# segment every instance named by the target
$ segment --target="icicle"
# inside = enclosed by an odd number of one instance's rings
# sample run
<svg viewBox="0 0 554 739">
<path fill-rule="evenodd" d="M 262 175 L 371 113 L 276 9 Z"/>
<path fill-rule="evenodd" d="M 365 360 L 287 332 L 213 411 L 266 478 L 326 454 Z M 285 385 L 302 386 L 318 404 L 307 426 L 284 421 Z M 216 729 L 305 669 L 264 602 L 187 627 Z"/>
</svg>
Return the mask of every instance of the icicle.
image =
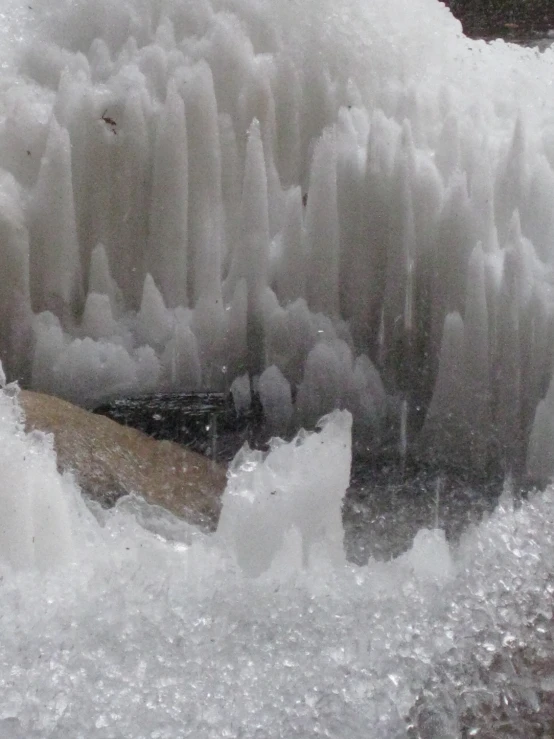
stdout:
<svg viewBox="0 0 554 739">
<path fill-rule="evenodd" d="M 342 383 L 341 368 L 336 355 L 332 348 L 328 344 L 320 342 L 309 353 L 304 366 L 304 374 L 302 382 L 298 387 L 296 407 L 302 423 L 311 426 L 325 413 L 335 407 L 342 393 Z"/>
<path fill-rule="evenodd" d="M 448 181 L 456 170 L 460 167 L 461 157 L 458 118 L 451 112 L 445 119 L 442 127 L 435 157 L 435 161 L 444 179 L 444 183 Z"/>
<path fill-rule="evenodd" d="M 281 177 L 281 181 L 286 188 L 300 182 L 301 151 L 300 146 L 300 116 L 301 88 L 297 72 L 289 59 L 281 58 L 277 63 L 276 77 L 274 88 L 276 110 L 277 134 L 277 167 Z"/>
<path fill-rule="evenodd" d="M 406 120 L 403 129 L 402 138 L 400 142 L 392 185 L 392 200 L 399 212 L 399 217 L 391 220 L 388 241 L 385 290 L 383 308 L 385 351 L 387 367 L 396 383 L 404 390 L 406 378 L 402 368 L 403 363 L 410 364 L 410 359 L 404 356 L 411 338 L 406 331 L 405 315 L 411 315 L 413 306 L 412 300 L 408 300 L 409 275 L 415 254 L 416 243 L 412 193 L 411 189 L 415 167 L 414 154 L 414 146 L 409 125 Z"/>
<path fill-rule="evenodd" d="M 485 470 L 488 456 L 487 446 L 490 434 L 491 412 L 488 322 L 488 310 L 485 283 L 484 257 L 481 244 L 478 244 L 473 251 L 469 261 L 466 289 L 466 296 L 464 316 L 464 342 L 463 347 L 464 375 L 463 384 L 465 419 L 466 427 L 471 428 L 470 442 L 470 457 L 475 470 Z"/>
<path fill-rule="evenodd" d="M 336 135 L 333 128 L 324 132 L 316 145 L 310 176 L 310 183 L 306 217 L 306 233 L 308 257 L 308 302 L 311 309 L 316 312 L 322 312 L 329 316 L 339 316 L 339 233 L 336 182 Z"/>
<path fill-rule="evenodd" d="M 175 48 L 175 36 L 173 24 L 170 18 L 163 16 L 159 22 L 155 35 L 154 43 L 167 51 L 169 51 Z"/>
<path fill-rule="evenodd" d="M 157 45 L 150 44 L 139 50 L 138 57 L 138 63 L 140 71 L 144 74 L 149 90 L 151 96 L 160 100 L 164 100 L 167 83 L 167 55 L 166 51 Z"/>
<path fill-rule="evenodd" d="M 343 108 L 340 113 L 337 137 L 338 160 L 337 167 L 337 190 L 338 212 L 340 227 L 340 303 L 341 315 L 350 321 L 354 337 L 362 343 L 367 333 L 367 308 L 363 296 L 369 292 L 371 261 L 367 252 L 367 244 L 362 234 L 364 222 L 363 212 L 364 200 L 365 162 L 361 156 L 357 132 L 354 126 L 350 112 Z"/>
<path fill-rule="evenodd" d="M 230 260 L 235 250 L 239 248 L 240 232 L 240 223 L 239 219 L 241 195 L 240 170 L 239 155 L 236 137 L 231 116 L 227 114 L 220 114 L 218 118 L 219 135 L 221 150 L 222 195 L 225 215 L 225 225 L 226 241 L 222 244 L 223 274 L 227 273 L 230 267 Z M 228 297 L 224 293 L 224 298 Z"/>
<path fill-rule="evenodd" d="M 117 313 L 122 303 L 121 293 L 115 281 L 111 276 L 109 264 L 105 248 L 102 244 L 98 244 L 92 251 L 90 265 L 88 291 L 106 295 L 109 297 L 112 313 Z"/>
<path fill-rule="evenodd" d="M 142 301 L 140 310 L 137 316 L 137 331 L 139 339 L 143 342 L 151 346 L 163 346 L 169 337 L 171 329 L 171 322 L 162 296 L 151 275 L 147 274 L 144 284 Z"/>
<path fill-rule="evenodd" d="M 248 131 L 253 121 L 258 120 L 266 157 L 270 156 L 270 151 L 276 144 L 276 125 L 275 104 L 266 66 L 262 57 L 256 59 L 254 67 L 251 71 L 250 79 L 246 83 L 243 89 L 240 100 L 241 130 Z"/>
<path fill-rule="evenodd" d="M 529 190 L 528 206 L 522 213 L 522 227 L 532 242 L 540 259 L 549 264 L 554 263 L 554 173 L 546 157 L 540 156 L 532 174 Z"/>
<path fill-rule="evenodd" d="M 247 343 L 248 290 L 246 279 L 240 279 L 236 284 L 232 298 L 226 310 L 226 317 L 227 321 L 225 345 L 226 373 L 231 379 L 246 371 Z"/>
<path fill-rule="evenodd" d="M 165 105 L 159 121 L 155 147 L 152 197 L 150 209 L 149 231 L 146 261 L 146 267 L 159 287 L 167 306 L 171 308 L 181 305 L 187 306 L 187 220 L 188 204 L 187 137 L 184 104 L 174 85 L 170 84 Z"/>
<path fill-rule="evenodd" d="M 243 133 L 246 129 L 242 130 L 241 121 L 242 92 L 251 76 L 255 58 L 252 42 L 248 35 L 244 26 L 235 15 L 224 13 L 216 13 L 213 19 L 212 42 L 206 50 L 206 59 L 210 66 L 217 95 L 218 110 L 231 116 L 234 126 Z M 189 18 L 187 25 L 191 24 Z"/>
<path fill-rule="evenodd" d="M 82 298 L 81 272 L 73 196 L 71 165 L 71 145 L 67 131 L 59 126 L 54 116 L 51 122 L 47 146 L 30 206 L 30 229 L 31 251 L 30 255 L 31 293 L 35 310 L 51 309 L 66 318 L 79 308 Z"/>
<path fill-rule="evenodd" d="M 517 209 L 523 201 L 528 184 L 528 177 L 526 157 L 526 135 L 522 119 L 518 118 L 515 125 L 512 140 L 497 174 L 495 201 L 495 211 L 500 243 L 502 245 L 506 237 L 513 211 Z"/>
<path fill-rule="evenodd" d="M 241 241 L 234 255 L 229 278 L 229 287 L 234 289 L 239 279 L 245 279 L 248 287 L 249 312 L 248 325 L 249 367 L 252 372 L 259 370 L 263 355 L 263 330 L 261 312 L 261 304 L 263 292 L 267 285 L 269 261 L 269 228 L 267 204 L 267 183 L 263 148 L 258 121 L 254 121 L 250 129 L 247 148 L 241 207 L 240 225 Z"/>
<path fill-rule="evenodd" d="M 295 386 L 301 381 L 303 366 L 309 352 L 321 336 L 318 332 L 311 314 L 304 299 L 298 299 L 284 309 L 274 311 L 272 315 L 266 318 L 265 328 L 266 336 L 266 355 L 268 364 L 276 364 L 291 383 Z"/>
<path fill-rule="evenodd" d="M 337 106 L 333 86 L 328 71 L 324 65 L 320 65 L 317 60 L 313 59 L 306 70 L 303 82 L 302 99 L 310 99 L 310 106 L 302 106 L 300 123 L 301 139 L 301 149 L 303 156 L 301 175 L 301 183 L 305 183 L 308 178 L 308 174 L 312 172 L 314 152 L 314 141 L 318 140 L 326 128 L 332 126 L 335 120 Z"/>
<path fill-rule="evenodd" d="M 554 382 L 551 381 L 546 398 L 540 401 L 537 407 L 528 447 L 526 470 L 528 476 L 532 482 L 541 485 L 549 484 L 554 477 Z"/>
<path fill-rule="evenodd" d="M 385 419 L 387 411 L 387 402 L 385 390 L 379 373 L 369 358 L 365 354 L 357 357 L 354 363 L 353 377 L 357 398 L 357 404 L 358 410 L 355 414 L 358 424 L 371 430 L 373 438 L 369 441 L 374 445 L 379 442 L 382 429 L 382 424 Z"/>
<path fill-rule="evenodd" d="M 438 373 L 431 402 L 428 409 L 424 424 L 417 441 L 417 450 L 420 455 L 434 462 L 456 462 L 468 463 L 464 453 L 467 449 L 462 436 L 464 400 L 463 375 L 464 324 L 459 313 L 450 313 L 445 318 Z"/>
<path fill-rule="evenodd" d="M 407 399 L 403 398 L 400 405 L 400 419 L 399 440 L 399 444 L 398 448 L 399 450 L 401 474 L 404 475 L 408 448 L 408 421 L 409 407 Z"/>
<path fill-rule="evenodd" d="M 298 388 L 296 407 L 301 422 L 309 426 L 313 426 L 321 416 L 331 409 L 338 408 L 351 407 L 357 400 L 353 374 L 352 355 L 348 346 L 342 341 L 337 340 L 328 343 L 320 340 L 308 354 L 304 367 L 304 373 L 302 382 Z"/>
<path fill-rule="evenodd" d="M 90 292 L 87 296 L 80 328 L 84 336 L 89 336 L 95 340 L 104 338 L 108 339 L 116 333 L 116 325 L 112 315 L 109 297 L 95 292 Z"/>
<path fill-rule="evenodd" d="M 285 222 L 281 238 L 281 258 L 276 279 L 278 295 L 282 304 L 286 305 L 305 295 L 306 275 L 306 260 L 303 225 L 303 212 L 301 191 L 299 187 L 294 187 L 287 192 Z"/>
<path fill-rule="evenodd" d="M 549 317 L 548 300 L 543 286 L 536 286 L 526 317 L 526 324 L 522 332 L 522 367 L 523 386 L 522 401 L 522 427 L 524 435 L 524 447 L 528 443 L 536 409 L 540 400 L 545 397 L 550 380 L 552 364 L 552 339 L 549 333 Z"/>
<path fill-rule="evenodd" d="M 430 156 L 425 152 L 417 151 L 415 161 L 415 176 L 412 185 L 412 198 L 416 237 L 416 255 L 418 259 L 418 271 L 422 259 L 428 259 L 432 245 L 436 242 L 440 214 L 444 201 L 445 190 L 440 174 Z"/>
<path fill-rule="evenodd" d="M 86 256 L 98 242 L 102 243 L 106 248 L 115 278 L 125 291 L 125 283 L 129 276 L 127 272 L 128 265 L 125 257 L 121 261 L 124 267 L 120 272 L 119 245 L 117 237 L 121 216 L 120 207 L 121 203 L 119 190 L 117 186 L 119 167 L 121 160 L 122 137 L 117 132 L 120 122 L 119 113 L 91 95 L 83 101 L 84 108 L 83 115 L 87 129 L 86 157 L 81 158 L 78 191 L 81 226 L 79 235 L 84 240 L 83 252 Z"/>
<path fill-rule="evenodd" d="M 376 111 L 372 118 L 368 137 L 365 182 L 363 196 L 363 204 L 361 241 L 368 244 L 363 266 L 353 276 L 352 289 L 358 292 L 359 298 L 356 302 L 355 313 L 352 318 L 355 335 L 362 346 L 367 346 L 378 355 L 380 363 L 384 362 L 385 348 L 385 334 L 383 320 L 383 298 L 385 290 L 386 276 L 387 250 L 392 212 L 392 196 L 391 189 L 395 155 L 395 148 L 399 133 L 399 125 L 385 117 L 382 111 Z"/>
<path fill-rule="evenodd" d="M 192 78 L 185 87 L 185 105 L 187 113 L 188 150 L 189 158 L 189 253 L 191 257 L 188 265 L 189 273 L 189 296 L 195 305 L 202 295 L 209 294 L 214 301 L 221 299 L 221 255 L 223 251 L 223 222 L 224 216 L 221 186 L 221 152 L 219 139 L 217 107 L 210 67 L 204 62 L 199 62 L 194 69 Z"/>
<path fill-rule="evenodd" d="M 281 226 L 282 219 L 283 199 L 279 177 L 275 164 L 275 158 L 277 143 L 275 105 L 264 58 L 260 57 L 257 61 L 250 79 L 245 86 L 241 95 L 241 130 L 249 131 L 252 121 L 257 120 L 260 127 L 261 139 L 263 143 L 267 183 L 269 227 L 271 238 L 277 233 Z"/>
<path fill-rule="evenodd" d="M 31 310 L 29 280 L 29 235 L 24 223 L 24 214 L 21 207 L 19 191 L 13 178 L 5 175 L 0 182 L 0 276 L 0 351 L 0 360 L 9 377 L 18 377 L 25 354 L 28 349 L 29 325 Z"/>
<path fill-rule="evenodd" d="M 101 38 L 97 37 L 92 42 L 88 54 L 88 58 L 92 72 L 92 77 L 95 82 L 105 82 L 110 76 L 113 69 L 113 65 L 109 49 L 105 41 Z"/>
<path fill-rule="evenodd" d="M 436 243 L 433 255 L 433 276 L 430 305 L 431 315 L 431 329 L 430 346 L 432 355 L 437 356 L 445 315 L 449 312 L 463 310 L 465 299 L 465 282 L 469 257 L 476 243 L 473 215 L 468 195 L 465 175 L 456 173 L 449 185 L 440 217 Z"/>
<path fill-rule="evenodd" d="M 498 236 L 495 221 L 495 196 L 491 166 L 487 147 L 483 145 L 479 150 L 479 158 L 475 165 L 475 170 L 470 181 L 471 199 L 475 221 L 477 226 L 476 233 L 478 239 L 482 242 L 485 253 L 495 252 L 498 247 Z"/>
<path fill-rule="evenodd" d="M 495 426 L 497 430 L 500 449 L 501 461 L 506 471 L 518 472 L 521 461 L 521 390 L 520 330 L 519 323 L 521 305 L 518 287 L 519 269 L 517 256 L 514 251 L 509 251 L 505 256 L 503 281 L 499 297 L 497 316 L 497 345 L 495 367 L 496 400 L 495 407 Z"/>
<path fill-rule="evenodd" d="M 114 272 L 118 283 L 125 287 L 125 296 L 127 308 L 138 309 L 147 268 L 145 262 L 145 249 L 148 232 L 148 220 L 152 208 L 150 188 L 152 175 L 150 134 L 146 115 L 143 91 L 134 91 L 127 97 L 121 120 L 121 146 L 118 151 L 121 158 L 120 165 L 115 173 L 117 185 L 119 212 L 116 223 L 117 255 L 114 265 Z M 175 162 L 178 163 L 183 157 L 182 148 L 175 152 Z M 181 142 L 181 147 L 187 146 Z"/>
<path fill-rule="evenodd" d="M 172 335 L 166 346 L 162 359 L 168 378 L 168 385 L 171 390 L 184 390 L 189 391 L 201 388 L 202 376 L 201 367 L 196 337 L 187 323 L 186 317 L 182 314 L 178 314 L 174 323 Z"/>
<path fill-rule="evenodd" d="M 58 319 L 51 312 L 44 312 L 35 317 L 33 323 L 33 331 L 35 339 L 32 361 L 31 382 L 34 389 L 55 395 L 57 388 L 57 371 L 60 357 L 67 345 Z"/>
</svg>

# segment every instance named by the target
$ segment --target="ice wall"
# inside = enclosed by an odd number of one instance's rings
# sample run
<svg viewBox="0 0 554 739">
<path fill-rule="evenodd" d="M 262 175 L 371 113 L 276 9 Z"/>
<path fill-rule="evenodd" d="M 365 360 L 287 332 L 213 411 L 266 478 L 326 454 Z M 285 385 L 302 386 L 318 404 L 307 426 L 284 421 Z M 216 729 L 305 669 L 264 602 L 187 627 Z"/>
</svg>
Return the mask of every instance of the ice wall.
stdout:
<svg viewBox="0 0 554 739">
<path fill-rule="evenodd" d="M 547 451 L 552 403 L 541 404 L 551 379 L 553 322 L 552 270 L 554 234 L 554 120 L 550 89 L 554 54 L 466 40 L 449 12 L 435 0 L 317 0 L 162 2 L 143 0 L 51 1 L 47 7 L 13 7 L 2 30 L 2 114 L 0 130 L 0 355 L 9 376 L 80 402 L 93 403 L 109 395 L 165 389 L 227 388 L 238 375 L 264 376 L 268 407 L 277 409 L 276 426 L 312 422 L 335 407 L 346 407 L 377 442 L 386 431 L 385 417 L 395 408 L 407 408 L 406 441 L 419 454 L 487 469 L 492 463 L 517 472 L 524 468 L 529 438 L 534 435 L 531 468 L 547 479 L 554 468 Z"/>
</svg>

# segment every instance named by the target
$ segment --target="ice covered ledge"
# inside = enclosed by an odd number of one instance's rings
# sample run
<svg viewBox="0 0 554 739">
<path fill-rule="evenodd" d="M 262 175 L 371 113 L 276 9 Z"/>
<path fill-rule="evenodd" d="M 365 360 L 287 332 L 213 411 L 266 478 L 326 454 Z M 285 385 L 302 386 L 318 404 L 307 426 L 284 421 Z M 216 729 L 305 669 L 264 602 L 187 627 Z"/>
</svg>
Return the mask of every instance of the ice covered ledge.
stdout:
<svg viewBox="0 0 554 739">
<path fill-rule="evenodd" d="M 312 422 L 336 406 L 350 409 L 369 440 L 384 443 L 392 427 L 395 444 L 487 471 L 490 467 L 548 477 L 552 474 L 551 403 L 545 398 L 551 377 L 554 316 L 551 271 L 554 236 L 554 140 L 550 118 L 553 54 L 467 41 L 446 8 L 434 0 L 236 2 L 217 0 L 187 4 L 108 0 L 53 2 L 46 8 L 14 7 L 1 33 L 3 115 L 0 127 L 0 263 L 6 278 L 0 286 L 0 356 L 10 376 L 34 388 L 81 402 L 94 402 L 114 394 L 197 388 L 226 389 L 247 371 L 254 380 L 277 429 Z"/>
</svg>

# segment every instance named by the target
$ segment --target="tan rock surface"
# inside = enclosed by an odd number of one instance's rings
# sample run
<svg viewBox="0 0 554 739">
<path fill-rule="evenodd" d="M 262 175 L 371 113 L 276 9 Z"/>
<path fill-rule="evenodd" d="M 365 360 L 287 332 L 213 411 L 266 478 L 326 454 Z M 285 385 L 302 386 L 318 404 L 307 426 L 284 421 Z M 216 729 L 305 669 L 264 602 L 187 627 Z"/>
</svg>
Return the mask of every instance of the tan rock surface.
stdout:
<svg viewBox="0 0 554 739">
<path fill-rule="evenodd" d="M 72 471 L 83 491 L 102 503 L 108 503 L 127 493 L 138 493 L 151 503 L 162 506 L 190 522 L 214 528 L 218 520 L 221 504 L 221 497 L 226 481 L 225 469 L 208 459 L 173 442 L 154 440 L 138 430 L 121 425 L 103 416 L 97 415 L 57 398 L 39 393 L 21 390 L 20 402 L 24 412 L 26 431 L 37 430 L 53 434 L 59 469 Z"/>
</svg>

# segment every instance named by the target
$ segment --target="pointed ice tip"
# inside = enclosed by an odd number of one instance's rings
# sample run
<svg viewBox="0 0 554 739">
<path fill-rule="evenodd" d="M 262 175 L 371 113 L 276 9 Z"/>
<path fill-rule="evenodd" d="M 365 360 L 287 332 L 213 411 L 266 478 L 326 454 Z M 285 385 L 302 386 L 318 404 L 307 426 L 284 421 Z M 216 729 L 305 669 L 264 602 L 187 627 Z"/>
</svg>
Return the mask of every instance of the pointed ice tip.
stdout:
<svg viewBox="0 0 554 739">
<path fill-rule="evenodd" d="M 503 484 L 502 492 L 497 505 L 497 510 L 509 513 L 513 512 L 514 508 L 514 485 L 512 476 L 508 473 Z"/>
<path fill-rule="evenodd" d="M 333 427 L 338 430 L 350 433 L 352 428 L 352 414 L 347 410 L 335 409 L 330 413 L 325 415 L 318 420 L 315 428 L 321 431 L 329 427 Z"/>
</svg>

